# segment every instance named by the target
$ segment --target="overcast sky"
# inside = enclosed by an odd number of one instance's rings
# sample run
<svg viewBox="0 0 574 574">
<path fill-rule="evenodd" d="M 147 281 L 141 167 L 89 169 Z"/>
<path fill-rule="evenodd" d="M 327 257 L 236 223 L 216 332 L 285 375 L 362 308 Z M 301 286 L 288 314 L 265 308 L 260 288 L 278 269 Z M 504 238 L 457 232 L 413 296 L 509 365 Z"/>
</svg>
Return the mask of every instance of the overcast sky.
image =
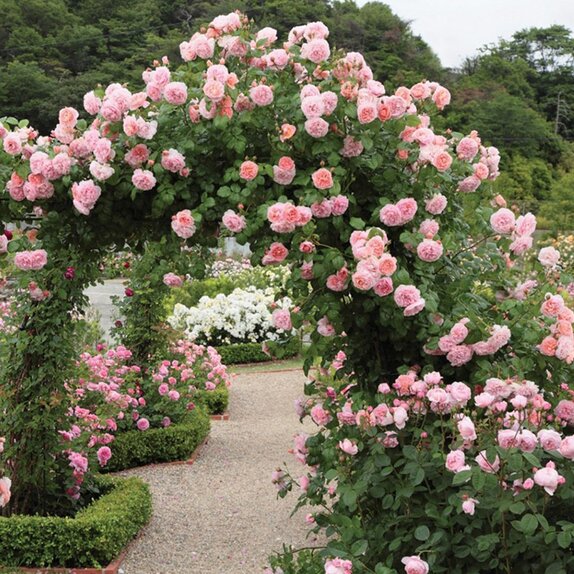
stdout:
<svg viewBox="0 0 574 574">
<path fill-rule="evenodd" d="M 465 57 L 473 55 L 480 46 L 496 42 L 500 38 L 509 39 L 515 31 L 532 27 L 545 27 L 555 24 L 561 24 L 574 31 L 574 0 L 383 0 L 398 16 L 405 20 L 410 20 L 412 30 L 426 41 L 438 56 L 444 66 L 455 67 L 461 64 Z M 358 0 L 359 5 L 365 4 L 367 0 Z"/>
</svg>

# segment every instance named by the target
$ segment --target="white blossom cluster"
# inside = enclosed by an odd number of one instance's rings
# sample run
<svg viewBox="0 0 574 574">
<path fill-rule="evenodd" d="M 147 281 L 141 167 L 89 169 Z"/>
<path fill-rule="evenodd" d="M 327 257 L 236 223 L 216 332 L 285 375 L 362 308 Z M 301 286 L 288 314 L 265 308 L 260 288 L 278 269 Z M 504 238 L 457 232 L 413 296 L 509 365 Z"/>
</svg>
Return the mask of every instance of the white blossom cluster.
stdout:
<svg viewBox="0 0 574 574">
<path fill-rule="evenodd" d="M 256 343 L 279 340 L 290 334 L 276 329 L 272 323 L 272 311 L 277 308 L 290 308 L 291 300 L 287 297 L 275 302 L 275 290 L 271 288 L 262 290 L 251 286 L 245 289 L 236 288 L 230 295 L 220 294 L 213 298 L 205 296 L 200 299 L 197 306 L 190 308 L 177 303 L 168 321 L 173 328 L 183 331 L 188 338 L 199 344 L 220 345 L 251 342 Z"/>
</svg>

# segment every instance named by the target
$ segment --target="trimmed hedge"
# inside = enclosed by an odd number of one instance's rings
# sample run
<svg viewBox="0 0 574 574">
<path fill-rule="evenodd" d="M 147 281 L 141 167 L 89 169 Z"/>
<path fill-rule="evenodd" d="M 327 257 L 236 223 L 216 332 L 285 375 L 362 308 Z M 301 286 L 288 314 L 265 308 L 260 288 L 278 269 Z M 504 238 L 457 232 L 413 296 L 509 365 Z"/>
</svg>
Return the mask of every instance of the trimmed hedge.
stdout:
<svg viewBox="0 0 574 574">
<path fill-rule="evenodd" d="M 97 483 L 103 494 L 72 518 L 15 515 L 11 517 L 0 517 L 0 565 L 11 567 L 22 566 L 35 567 L 104 567 L 116 558 L 127 544 L 151 518 L 152 501 L 148 485 L 136 477 L 124 478 L 98 477 Z"/>
<path fill-rule="evenodd" d="M 276 359 L 280 360 L 296 356 L 301 352 L 301 344 L 299 338 L 295 337 L 283 345 L 274 345 L 272 357 L 262 351 L 262 347 L 260 343 L 244 343 L 221 346 L 216 348 L 222 358 L 222 363 L 226 365 L 249 363 L 266 362 Z"/>
<path fill-rule="evenodd" d="M 154 463 L 168 462 L 187 459 L 208 434 L 210 429 L 210 421 L 209 417 L 203 408 L 196 408 L 188 414 L 183 422 L 164 428 L 155 428 L 144 431 L 135 430 L 119 433 L 111 444 L 112 456 L 106 467 L 101 471 L 112 472 Z"/>
<path fill-rule="evenodd" d="M 229 391 L 226 385 L 221 385 L 212 391 L 198 390 L 195 395 L 197 402 L 202 404 L 210 415 L 215 414 L 223 414 L 227 410 L 229 402 Z"/>
</svg>

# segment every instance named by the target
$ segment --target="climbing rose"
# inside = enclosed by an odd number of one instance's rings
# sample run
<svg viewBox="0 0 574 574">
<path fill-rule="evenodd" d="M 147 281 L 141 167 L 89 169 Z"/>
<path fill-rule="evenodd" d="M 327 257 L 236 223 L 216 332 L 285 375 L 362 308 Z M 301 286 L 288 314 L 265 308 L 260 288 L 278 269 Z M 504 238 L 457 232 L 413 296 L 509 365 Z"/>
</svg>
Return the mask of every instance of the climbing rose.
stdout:
<svg viewBox="0 0 574 574">
<path fill-rule="evenodd" d="M 75 182 L 72 186 L 73 205 L 82 215 L 88 215 L 101 195 L 101 188 L 95 184 L 92 180 L 84 180 L 80 182 Z"/>
<path fill-rule="evenodd" d="M 156 179 L 152 172 L 148 170 L 143 170 L 139 168 L 134 171 L 132 178 L 132 182 L 134 186 L 138 189 L 143 191 L 147 191 L 153 189 L 156 184 Z"/>
<path fill-rule="evenodd" d="M 194 234 L 196 229 L 192 214 L 191 214 L 190 210 L 183 210 L 172 216 L 171 226 L 174 232 L 181 238 L 186 239 L 190 237 Z"/>
<path fill-rule="evenodd" d="M 251 161 L 244 161 L 240 167 L 240 177 L 245 180 L 249 181 L 254 179 L 258 176 L 259 166 L 255 162 Z"/>
<path fill-rule="evenodd" d="M 312 174 L 312 180 L 315 187 L 320 190 L 330 189 L 333 185 L 333 180 L 331 172 L 325 168 L 321 168 Z"/>
<path fill-rule="evenodd" d="M 406 574 L 429 574 L 429 567 L 428 563 L 424 561 L 418 556 L 406 556 L 401 559 L 402 564 L 404 564 Z"/>
<path fill-rule="evenodd" d="M 246 226 L 246 221 L 245 217 L 236 213 L 232 210 L 227 210 L 224 214 L 222 218 L 222 222 L 225 227 L 230 231 L 234 233 L 238 233 L 242 231 Z"/>
<path fill-rule="evenodd" d="M 14 264 L 20 269 L 26 271 L 32 270 L 36 271 L 42 269 L 47 263 L 47 252 L 41 248 L 40 250 L 28 251 L 23 251 L 16 254 L 14 258 Z"/>
<path fill-rule="evenodd" d="M 551 247 L 544 247 L 539 251 L 538 259 L 543 266 L 549 267 L 553 267 L 557 265 L 560 259 L 560 254 L 555 248 Z"/>
<path fill-rule="evenodd" d="M 274 327 L 286 331 L 290 331 L 292 328 L 290 313 L 287 309 L 276 309 L 272 314 L 272 322 Z"/>
</svg>

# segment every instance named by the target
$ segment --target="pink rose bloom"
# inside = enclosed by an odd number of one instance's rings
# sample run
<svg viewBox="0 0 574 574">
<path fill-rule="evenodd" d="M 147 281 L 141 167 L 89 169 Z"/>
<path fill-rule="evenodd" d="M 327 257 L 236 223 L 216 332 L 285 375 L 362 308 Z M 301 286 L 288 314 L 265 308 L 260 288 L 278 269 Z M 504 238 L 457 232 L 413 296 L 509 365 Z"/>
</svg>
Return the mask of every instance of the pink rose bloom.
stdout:
<svg viewBox="0 0 574 574">
<path fill-rule="evenodd" d="M 462 504 L 462 508 L 463 512 L 472 516 L 475 512 L 475 505 L 478 504 L 478 500 L 471 498 L 467 498 L 469 499 L 464 500 Z"/>
<path fill-rule="evenodd" d="M 137 428 L 141 431 L 144 431 L 148 429 L 150 425 L 149 421 L 145 418 L 139 418 L 136 424 Z"/>
<path fill-rule="evenodd" d="M 271 319 L 273 326 L 277 329 L 286 331 L 290 331 L 292 328 L 292 324 L 289 310 L 283 309 L 277 309 L 273 311 Z"/>
<path fill-rule="evenodd" d="M 376 283 L 378 278 L 376 276 L 365 271 L 360 272 L 356 272 L 352 274 L 352 282 L 355 288 L 362 291 L 366 291 L 371 289 Z"/>
<path fill-rule="evenodd" d="M 465 442 L 471 442 L 477 439 L 475 426 L 471 419 L 465 415 L 463 418 L 458 421 L 457 426 L 458 430 Z"/>
<path fill-rule="evenodd" d="M 420 259 L 425 262 L 435 262 L 442 256 L 443 252 L 443 248 L 441 243 L 432 239 L 424 239 L 417 247 L 417 253 Z"/>
<path fill-rule="evenodd" d="M 439 110 L 441 110 L 450 103 L 451 97 L 449 90 L 439 85 L 433 94 L 432 98 L 435 104 Z"/>
<path fill-rule="evenodd" d="M 86 93 L 83 98 L 83 102 L 84 108 L 88 114 L 92 115 L 96 115 L 99 111 L 102 103 L 101 99 L 95 95 L 94 91 L 89 91 L 91 92 Z"/>
<path fill-rule="evenodd" d="M 490 223 L 493 230 L 497 233 L 505 234 L 509 234 L 513 232 L 515 228 L 516 224 L 515 216 L 513 212 L 506 208 L 502 208 L 497 211 L 493 213 L 490 219 Z"/>
<path fill-rule="evenodd" d="M 190 210 L 183 210 L 172 216 L 171 227 L 176 234 L 181 238 L 186 239 L 190 237 L 194 234 L 196 229 L 194 220 Z"/>
<path fill-rule="evenodd" d="M 481 469 L 482 470 L 487 473 L 492 474 L 496 473 L 500 468 L 500 460 L 497 454 L 493 463 L 489 462 L 487 458 L 486 450 L 482 450 L 475 458 L 475 460 Z"/>
<path fill-rule="evenodd" d="M 464 193 L 471 193 L 477 190 L 481 183 L 481 181 L 476 175 L 471 175 L 462 180 L 459 184 L 458 190 Z"/>
<path fill-rule="evenodd" d="M 259 166 L 255 162 L 251 161 L 244 161 L 240 167 L 240 177 L 245 180 L 250 181 L 256 178 L 259 170 Z"/>
<path fill-rule="evenodd" d="M 401 559 L 402 564 L 404 564 L 406 574 L 428 574 L 429 570 L 429 566 L 427 562 L 423 561 L 419 556 L 406 556 Z"/>
<path fill-rule="evenodd" d="M 95 184 L 92 180 L 86 180 L 79 182 L 74 182 L 72 189 L 73 203 L 77 210 L 84 215 L 88 215 L 95 205 L 101 194 L 101 188 Z"/>
<path fill-rule="evenodd" d="M 170 390 L 167 395 L 170 400 L 175 401 L 179 400 L 180 396 L 180 393 L 176 390 Z"/>
<path fill-rule="evenodd" d="M 560 253 L 555 248 L 551 247 L 544 247 L 539 251 L 538 259 L 543 266 L 550 267 L 555 267 L 558 263 L 560 259 Z"/>
<path fill-rule="evenodd" d="M 447 391 L 458 406 L 464 406 L 470 400 L 471 396 L 471 389 L 465 384 L 461 382 L 454 382 L 447 387 Z"/>
<path fill-rule="evenodd" d="M 181 82 L 171 82 L 164 86 L 163 95 L 167 102 L 174 105 L 181 105 L 186 103 L 187 99 L 187 87 L 185 83 Z"/>
<path fill-rule="evenodd" d="M 145 144 L 138 144 L 133 148 L 124 156 L 124 160 L 133 168 L 139 167 L 149 159 L 149 150 Z"/>
<path fill-rule="evenodd" d="M 562 439 L 560 434 L 554 430 L 543 429 L 538 432 L 538 438 L 540 445 L 544 450 L 551 451 L 555 451 L 561 449 Z"/>
<path fill-rule="evenodd" d="M 267 106 L 273 102 L 273 93 L 272 89 L 268 86 L 264 84 L 260 84 L 256 86 L 251 88 L 249 92 L 250 97 L 253 102 L 258 106 Z"/>
<path fill-rule="evenodd" d="M 300 268 L 301 278 L 305 280 L 309 281 L 313 279 L 313 262 L 304 262 L 301 266 Z"/>
<path fill-rule="evenodd" d="M 385 252 L 379 259 L 377 265 L 379 273 L 385 277 L 389 277 L 395 273 L 397 266 L 396 258 Z"/>
<path fill-rule="evenodd" d="M 144 191 L 148 191 L 154 188 L 157 182 L 155 177 L 150 170 L 142 170 L 141 168 L 137 168 L 132 176 L 132 182 L 135 187 L 140 190 Z"/>
<path fill-rule="evenodd" d="M 452 472 L 457 473 L 464 470 L 468 470 L 471 468 L 465 464 L 465 455 L 464 451 L 460 450 L 455 450 L 448 453 L 445 465 L 448 470 Z"/>
<path fill-rule="evenodd" d="M 447 354 L 447 359 L 451 365 L 456 367 L 461 366 L 469 362 L 472 358 L 473 354 L 473 350 L 472 346 L 468 345 L 454 345 Z"/>
<path fill-rule="evenodd" d="M 547 467 L 540 469 L 536 471 L 533 477 L 534 483 L 544 488 L 547 493 L 552 496 L 560 483 L 560 479 L 562 478 L 554 468 L 547 466 Z"/>
<path fill-rule="evenodd" d="M 307 119 L 318 117 L 320 117 L 324 114 L 325 110 L 323 99 L 319 94 L 315 96 L 310 96 L 303 99 L 301 103 L 301 109 L 303 113 Z"/>
<path fill-rule="evenodd" d="M 343 195 L 338 195 L 330 199 L 332 208 L 332 215 L 337 216 L 343 215 L 347 210 L 349 205 L 349 201 L 347 197 Z"/>
<path fill-rule="evenodd" d="M 564 299 L 559 295 L 553 295 L 547 294 L 545 300 L 541 306 L 541 311 L 544 316 L 549 317 L 556 317 L 565 306 Z"/>
<path fill-rule="evenodd" d="M 330 170 L 325 168 L 321 168 L 312 174 L 312 180 L 315 187 L 320 190 L 330 189 L 333 185 L 333 179 Z"/>
<path fill-rule="evenodd" d="M 206 97 L 213 102 L 218 102 L 222 100 L 225 94 L 225 86 L 223 82 L 215 79 L 208 79 L 203 87 L 203 92 Z"/>
<path fill-rule="evenodd" d="M 438 222 L 432 219 L 426 219 L 420 224 L 419 228 L 419 232 L 424 235 L 428 239 L 433 237 L 437 234 L 439 230 L 439 226 Z"/>
<path fill-rule="evenodd" d="M 386 296 L 393 292 L 393 283 L 391 278 L 385 277 L 381 279 L 374 285 L 373 290 L 377 296 L 382 297 Z"/>
<path fill-rule="evenodd" d="M 392 204 L 387 204 L 380 210 L 379 215 L 381 221 L 384 225 L 391 226 L 398 226 L 403 224 L 403 217 L 400 210 L 396 205 Z"/>
<path fill-rule="evenodd" d="M 10 133 L 4 137 L 3 142 L 3 147 L 4 151 L 10 155 L 14 156 L 20 154 L 22 150 L 22 142 L 19 135 L 16 133 Z"/>
<path fill-rule="evenodd" d="M 347 454 L 351 455 L 352 456 L 356 455 L 358 452 L 358 448 L 356 444 L 352 441 L 348 439 L 344 439 L 343 441 L 339 441 L 338 445 L 341 450 Z"/>
<path fill-rule="evenodd" d="M 300 243 L 299 248 L 300 252 L 305 253 L 311 253 L 315 251 L 315 245 L 310 241 L 304 241 Z"/>
<path fill-rule="evenodd" d="M 330 323 L 327 317 L 323 316 L 317 323 L 317 331 L 323 336 L 328 337 L 333 336 L 337 333 L 334 328 Z"/>
<path fill-rule="evenodd" d="M 349 560 L 345 560 L 338 558 L 336 558 L 331 560 L 327 560 L 325 564 L 325 574 L 352 574 L 352 562 Z"/>
<path fill-rule="evenodd" d="M 27 271 L 31 270 L 36 271 L 42 269 L 47 263 L 47 252 L 41 248 L 40 250 L 24 251 L 17 253 L 14 258 L 14 262 L 15 266 L 22 270 Z"/>
<path fill-rule="evenodd" d="M 161 383 L 158 388 L 158 393 L 162 396 L 166 396 L 169 391 L 169 387 L 167 383 Z"/>
<path fill-rule="evenodd" d="M 519 449 L 525 452 L 529 453 L 534 451 L 538 445 L 538 439 L 536 435 L 527 429 L 523 429 L 518 435 L 518 445 Z"/>
<path fill-rule="evenodd" d="M 102 446 L 104 447 L 99 448 L 97 452 L 97 456 L 100 466 L 105 466 L 110 459 L 112 455 L 111 449 L 106 446 Z"/>
<path fill-rule="evenodd" d="M 171 149 L 162 151 L 161 163 L 162 167 L 167 170 L 174 173 L 178 173 L 185 168 L 185 157 L 178 151 L 172 148 Z"/>
<path fill-rule="evenodd" d="M 400 307 L 404 308 L 416 303 L 421 299 L 420 292 L 417 288 L 412 285 L 401 285 L 397 287 L 394 293 L 394 299 L 396 304 Z"/>
<path fill-rule="evenodd" d="M 329 423 L 332 419 L 331 415 L 323 408 L 322 404 L 317 404 L 311 409 L 310 414 L 312 419 L 316 424 L 320 426 L 324 426 Z"/>
<path fill-rule="evenodd" d="M 516 430 L 508 429 L 504 429 L 499 431 L 498 430 L 497 440 L 500 447 L 507 449 L 519 446 L 519 434 Z"/>
<path fill-rule="evenodd" d="M 443 212 L 447 205 L 447 199 L 444 195 L 440 194 L 435 194 L 430 198 L 426 200 L 425 205 L 425 209 L 430 213 L 434 215 L 438 215 Z"/>
<path fill-rule="evenodd" d="M 286 258 L 288 254 L 288 249 L 282 244 L 274 241 L 266 252 L 262 260 L 262 264 L 265 265 L 273 264 L 282 262 Z"/>
<path fill-rule="evenodd" d="M 183 284 L 183 279 L 179 276 L 173 273 L 168 273 L 163 275 L 163 282 L 166 286 L 171 287 L 181 287 Z"/>
<path fill-rule="evenodd" d="M 520 256 L 524 254 L 527 250 L 531 248 L 533 244 L 533 240 L 531 236 L 527 235 L 523 236 L 519 236 L 510 244 L 509 248 L 515 255 Z"/>
<path fill-rule="evenodd" d="M 246 226 L 246 221 L 245 217 L 236 213 L 232 210 L 227 210 L 224 214 L 222 218 L 222 222 L 225 227 L 230 231 L 234 233 L 238 233 L 242 231 Z"/>
<path fill-rule="evenodd" d="M 329 217 L 332 213 L 332 207 L 330 199 L 325 199 L 319 203 L 312 203 L 311 208 L 312 214 L 317 218 L 325 218 Z"/>
<path fill-rule="evenodd" d="M 344 157 L 348 158 L 357 157 L 363 152 L 364 148 L 363 143 L 355 139 L 351 136 L 346 136 L 343 142 L 343 147 L 340 151 L 340 154 Z"/>
<path fill-rule="evenodd" d="M 431 162 L 434 167 L 440 172 L 444 172 L 451 166 L 453 159 L 451 155 L 447 151 L 442 151 L 434 156 Z"/>
<path fill-rule="evenodd" d="M 71 107 L 64 107 L 59 112 L 59 123 L 67 129 L 73 129 L 76 125 L 79 114 L 77 110 Z"/>
<path fill-rule="evenodd" d="M 459 142 L 456 149 L 459 159 L 467 161 L 472 161 L 478 152 L 479 150 L 479 143 L 476 138 L 470 137 L 464 137 Z"/>
<path fill-rule="evenodd" d="M 527 213 L 527 214 L 518 218 L 516 222 L 516 232 L 519 236 L 528 235 L 532 235 L 536 229 L 536 218 L 532 213 Z"/>
<path fill-rule="evenodd" d="M 570 460 L 574 460 L 574 436 L 568 436 L 562 440 L 559 448 L 559 452 L 566 458 Z"/>
<path fill-rule="evenodd" d="M 328 42 L 320 38 L 316 38 L 302 45 L 301 50 L 301 58 L 307 59 L 316 64 L 318 64 L 328 59 L 330 55 L 330 48 Z"/>
<path fill-rule="evenodd" d="M 400 212 L 404 223 L 405 223 L 413 219 L 417 211 L 418 207 L 416 201 L 412 198 L 405 198 L 398 201 L 396 205 Z"/>
<path fill-rule="evenodd" d="M 329 130 L 329 123 L 321 118 L 315 117 L 307 120 L 304 125 L 306 131 L 311 137 L 316 138 L 321 138 L 326 136 Z"/>
</svg>

